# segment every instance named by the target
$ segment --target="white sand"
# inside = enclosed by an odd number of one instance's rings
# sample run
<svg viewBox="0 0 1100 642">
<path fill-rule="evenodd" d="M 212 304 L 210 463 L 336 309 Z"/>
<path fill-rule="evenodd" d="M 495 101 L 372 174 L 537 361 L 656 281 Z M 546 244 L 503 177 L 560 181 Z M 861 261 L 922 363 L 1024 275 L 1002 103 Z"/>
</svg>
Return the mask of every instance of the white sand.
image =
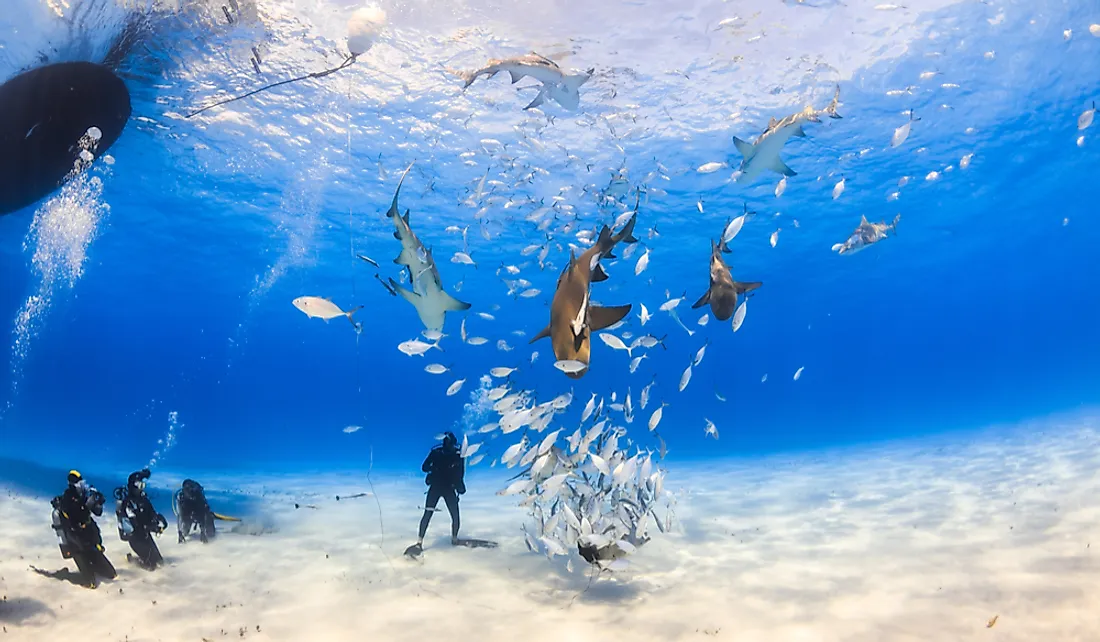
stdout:
<svg viewBox="0 0 1100 642">
<path fill-rule="evenodd" d="M 385 520 L 385 543 L 380 551 L 377 508 L 370 498 L 335 503 L 332 494 L 348 491 L 347 478 L 266 481 L 321 508 L 294 510 L 289 497 L 267 495 L 265 499 L 281 530 L 260 536 L 227 534 L 211 545 L 176 545 L 174 530 L 159 541 L 169 566 L 153 574 L 127 565 L 112 522 L 102 522 L 109 556 L 121 575 L 95 592 L 31 573 L 29 564 L 53 570 L 63 565 L 49 527 L 49 507 L 45 499 L 5 494 L 0 502 L 0 589 L 8 600 L 0 606 L 1 642 L 9 640 L 398 640 L 868 640 L 1096 640 L 1100 634 L 1100 562 L 1090 545 L 1100 523 L 1100 436 L 1093 421 L 1079 420 L 1042 435 L 1026 425 L 1008 440 L 991 434 L 965 440 L 900 444 L 818 456 L 698 465 L 669 474 L 669 487 L 681 489 L 677 533 L 657 537 L 634 556 L 631 572 L 598 581 L 570 605 L 587 580 L 526 551 L 518 528 L 524 514 L 507 499 L 492 495 L 498 485 L 474 474 L 463 502 L 464 536 L 499 539 L 499 550 L 452 549 L 447 542 L 449 519 L 445 512 L 435 515 L 423 563 L 407 562 L 400 553 L 414 541 L 423 484 L 406 478 L 376 482 Z"/>
</svg>

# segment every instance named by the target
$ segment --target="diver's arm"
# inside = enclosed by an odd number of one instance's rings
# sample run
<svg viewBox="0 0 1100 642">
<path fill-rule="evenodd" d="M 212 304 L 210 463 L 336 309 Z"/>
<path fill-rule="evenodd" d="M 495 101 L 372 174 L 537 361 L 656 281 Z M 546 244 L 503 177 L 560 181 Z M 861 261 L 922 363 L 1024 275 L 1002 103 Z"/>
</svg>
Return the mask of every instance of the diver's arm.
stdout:
<svg viewBox="0 0 1100 642">
<path fill-rule="evenodd" d="M 428 456 L 427 456 L 422 465 L 422 472 L 427 473 L 431 471 L 432 465 L 431 467 L 434 452 L 429 452 Z"/>
</svg>

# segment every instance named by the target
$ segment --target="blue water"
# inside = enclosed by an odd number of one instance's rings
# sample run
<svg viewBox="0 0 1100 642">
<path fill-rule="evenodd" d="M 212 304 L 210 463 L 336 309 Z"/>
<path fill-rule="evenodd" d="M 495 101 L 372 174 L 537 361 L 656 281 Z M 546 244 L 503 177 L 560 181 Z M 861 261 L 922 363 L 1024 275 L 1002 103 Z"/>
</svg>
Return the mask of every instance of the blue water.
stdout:
<svg viewBox="0 0 1100 642">
<path fill-rule="evenodd" d="M 727 34 L 713 26 L 732 12 L 720 3 L 635 7 L 569 5 L 551 16 L 496 16 L 487 3 L 426 17 L 413 6 L 387 7 L 392 27 L 381 44 L 346 72 L 267 93 L 189 121 L 177 115 L 216 96 L 258 88 L 246 51 L 263 42 L 267 83 L 339 63 L 342 23 L 321 10 L 300 10 L 312 44 L 303 44 L 292 19 L 237 26 L 154 14 L 147 47 L 131 53 L 121 68 L 134 99 L 134 115 L 121 139 L 92 171 L 104 181 L 97 203 L 107 206 L 71 289 L 62 278 L 19 355 L 16 315 L 40 284 L 28 231 L 40 205 L 0 219 L 0 323 L 11 332 L 0 373 L 0 456 L 64 467 L 127 469 L 147 464 L 177 412 L 176 442 L 157 462 L 176 470 L 240 471 L 367 468 L 414 471 L 438 432 L 485 423 L 465 411 L 479 378 L 495 366 L 520 367 L 512 379 L 544 400 L 573 389 L 572 422 L 591 394 L 637 393 L 655 377 L 652 403 L 668 402 L 662 427 L 672 468 L 696 460 L 817 449 L 942 434 L 1089 407 L 1100 401 L 1100 304 L 1098 280 L 1100 123 L 1078 133 L 1076 117 L 1100 96 L 1100 39 L 1087 32 L 1100 15 L 1094 2 L 933 3 L 888 13 L 861 6 L 766 6 L 796 34 L 772 46 L 783 30 L 771 24 Z M 638 230 L 652 262 L 637 278 L 633 259 L 610 264 L 611 280 L 593 287 L 594 301 L 636 305 L 624 330 L 667 337 L 631 376 L 626 355 L 595 341 L 591 373 L 575 383 L 554 369 L 549 343 L 526 344 L 548 321 L 548 304 L 572 237 L 557 230 L 545 271 L 519 250 L 545 237 L 522 218 L 537 206 L 489 207 L 487 242 L 465 200 L 487 169 L 497 174 L 511 163 L 482 150 L 483 138 L 498 139 L 527 166 L 546 168 L 550 175 L 496 193 L 547 199 L 567 184 L 583 230 L 612 221 L 623 209 L 597 207 L 593 196 L 624 161 L 635 184 L 661 164 L 671 177 L 640 206 Z M 401 198 L 413 228 L 433 250 L 446 288 L 471 304 L 468 332 L 491 340 L 478 348 L 458 340 L 460 314 L 448 314 L 444 352 L 409 358 L 395 347 L 423 329 L 410 305 L 386 294 L 354 250 L 378 260 L 382 277 L 399 275 L 391 225 L 384 216 L 401 170 L 415 159 Z M 512 91 L 501 78 L 476 83 L 464 95 L 439 65 L 469 68 L 501 54 L 558 49 L 574 35 L 574 53 L 562 66 L 598 68 L 576 115 L 550 105 L 546 116 L 520 111 L 531 95 Z M 728 182 L 731 167 L 704 176 L 694 169 L 710 161 L 740 163 L 730 137 L 754 139 L 770 119 L 826 103 L 839 82 L 844 119 L 806 126 L 808 138 L 790 140 L 783 157 L 798 173 L 776 199 L 777 174 L 765 174 L 749 185 Z M 734 278 L 762 281 L 739 332 L 687 308 L 706 289 L 709 242 L 746 203 L 758 213 L 731 244 Z M 0 30 L 0 77 L 32 65 L 36 46 L 52 61 L 95 56 L 96 30 L 69 41 L 49 34 L 27 44 Z M 832 253 L 860 220 L 889 220 L 901 213 L 897 234 L 851 257 Z M 301 295 L 329 296 L 345 308 L 361 304 L 359 337 L 346 321 L 308 319 L 289 303 Z M 501 262 L 518 265 L 541 296 L 516 300 L 496 273 Z M 449 261 L 463 243 L 448 225 L 466 226 L 476 269 Z M 666 293 L 688 296 L 677 310 L 694 337 L 660 311 Z M 676 391 L 681 373 L 704 341 L 710 344 L 686 391 Z M 911 108 L 920 119 L 902 146 L 889 145 Z M 639 412 L 630 430 L 647 446 L 646 411 Z M 541 150 L 523 146 L 515 126 L 542 142 Z M 704 438 L 704 417 L 716 422 L 721 439 Z M 636 317 L 641 302 L 654 316 L 642 331 Z M 422 370 L 436 361 L 453 368 L 439 377 Z M 477 27 L 465 41 L 447 39 L 461 26 Z M 444 396 L 450 382 L 466 377 L 462 393 Z M 842 176 L 847 190 L 835 201 L 830 192 Z M 570 164 L 556 142 L 584 160 Z M 490 456 L 511 442 L 489 444 Z"/>
</svg>

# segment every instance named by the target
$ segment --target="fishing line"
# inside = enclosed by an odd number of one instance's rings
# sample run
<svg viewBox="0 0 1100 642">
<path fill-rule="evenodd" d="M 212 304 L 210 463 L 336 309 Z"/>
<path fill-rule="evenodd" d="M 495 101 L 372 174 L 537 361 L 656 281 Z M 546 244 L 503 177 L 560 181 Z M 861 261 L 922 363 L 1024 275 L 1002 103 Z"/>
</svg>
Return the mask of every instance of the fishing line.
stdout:
<svg viewBox="0 0 1100 642">
<path fill-rule="evenodd" d="M 310 79 L 319 79 L 344 69 L 356 61 L 357 57 L 355 54 L 350 54 L 339 66 L 319 72 L 316 72 L 294 78 L 272 83 L 238 96 L 218 101 L 194 111 L 188 114 L 185 118 L 189 119 L 210 109 L 244 99 L 277 87 Z"/>
</svg>

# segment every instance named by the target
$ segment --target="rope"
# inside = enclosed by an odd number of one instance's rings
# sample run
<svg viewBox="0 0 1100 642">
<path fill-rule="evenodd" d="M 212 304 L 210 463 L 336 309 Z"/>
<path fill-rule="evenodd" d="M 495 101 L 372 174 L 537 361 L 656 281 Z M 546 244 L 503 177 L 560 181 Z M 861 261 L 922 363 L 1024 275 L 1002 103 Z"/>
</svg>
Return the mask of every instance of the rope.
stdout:
<svg viewBox="0 0 1100 642">
<path fill-rule="evenodd" d="M 353 53 L 338 66 L 321 72 L 316 72 L 295 78 L 276 82 L 238 96 L 218 101 L 194 111 L 193 111 L 185 117 L 189 119 L 210 109 L 244 99 L 271 89 L 284 85 L 290 84 L 309 79 L 319 79 L 341 70 L 351 65 L 357 59 Z"/>
</svg>

